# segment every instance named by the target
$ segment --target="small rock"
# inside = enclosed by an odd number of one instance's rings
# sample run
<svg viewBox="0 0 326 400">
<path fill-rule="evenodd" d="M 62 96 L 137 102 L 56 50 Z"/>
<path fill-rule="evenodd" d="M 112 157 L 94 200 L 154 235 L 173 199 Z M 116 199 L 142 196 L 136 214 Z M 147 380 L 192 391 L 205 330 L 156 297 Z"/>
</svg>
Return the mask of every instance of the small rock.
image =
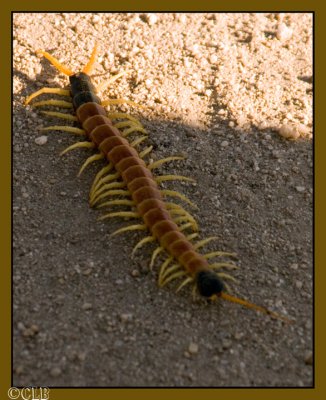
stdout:
<svg viewBox="0 0 326 400">
<path fill-rule="evenodd" d="M 283 124 L 278 130 L 279 135 L 285 138 L 294 140 L 299 138 L 300 136 L 299 130 L 295 126 L 287 124 Z"/>
<path fill-rule="evenodd" d="M 51 369 L 50 374 L 52 377 L 56 377 L 60 376 L 62 372 L 60 368 L 59 367 L 55 367 Z"/>
<path fill-rule="evenodd" d="M 151 26 L 155 24 L 157 22 L 158 18 L 156 15 L 157 14 L 150 13 L 145 16 L 145 19 L 149 26 Z"/>
<path fill-rule="evenodd" d="M 119 316 L 121 322 L 127 322 L 132 320 L 132 314 L 128 313 L 124 313 Z"/>
<path fill-rule="evenodd" d="M 87 276 L 91 274 L 92 273 L 92 269 L 90 268 L 89 268 L 85 270 L 81 273 L 85 276 Z"/>
<path fill-rule="evenodd" d="M 22 322 L 18 322 L 17 327 L 20 331 L 21 331 L 25 330 L 25 326 Z"/>
<path fill-rule="evenodd" d="M 296 287 L 300 290 L 300 288 L 301 290 L 303 286 L 303 282 L 298 280 L 295 282 Z"/>
<path fill-rule="evenodd" d="M 48 137 L 46 136 L 40 136 L 35 139 L 35 143 L 38 145 L 43 145 L 47 143 L 48 139 Z"/>
<path fill-rule="evenodd" d="M 282 22 L 278 25 L 278 26 L 276 34 L 277 39 L 283 42 L 288 40 L 292 37 L 293 31 L 292 29 Z"/>
<path fill-rule="evenodd" d="M 308 351 L 305 355 L 305 359 L 304 360 L 306 365 L 312 365 L 313 363 L 313 353 L 312 351 Z"/>
<path fill-rule="evenodd" d="M 88 310 L 92 309 L 92 304 L 90 303 L 84 303 L 82 307 L 83 310 Z"/>
<path fill-rule="evenodd" d="M 197 343 L 192 342 L 189 344 L 188 351 L 191 354 L 197 354 L 198 352 L 199 347 Z"/>
<path fill-rule="evenodd" d="M 222 141 L 221 143 L 221 147 L 227 147 L 229 145 L 228 141 Z"/>
<path fill-rule="evenodd" d="M 135 269 L 131 271 L 131 276 L 134 277 L 139 277 L 140 276 L 140 272 L 136 269 Z"/>
<path fill-rule="evenodd" d="M 224 350 L 225 348 L 225 350 L 230 348 L 232 345 L 232 341 L 227 339 L 226 339 L 222 341 L 222 346 Z"/>
<path fill-rule="evenodd" d="M 296 189 L 298 192 L 304 192 L 305 191 L 305 187 L 301 186 L 297 186 Z"/>
<path fill-rule="evenodd" d="M 218 60 L 218 56 L 216 54 L 212 54 L 209 59 L 209 60 L 211 64 L 215 64 Z"/>
</svg>

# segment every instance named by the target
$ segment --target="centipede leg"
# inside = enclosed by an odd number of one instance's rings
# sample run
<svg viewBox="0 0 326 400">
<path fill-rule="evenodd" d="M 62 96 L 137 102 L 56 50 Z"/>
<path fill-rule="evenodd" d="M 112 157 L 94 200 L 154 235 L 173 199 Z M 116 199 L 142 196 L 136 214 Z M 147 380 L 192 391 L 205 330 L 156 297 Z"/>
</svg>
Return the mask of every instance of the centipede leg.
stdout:
<svg viewBox="0 0 326 400">
<path fill-rule="evenodd" d="M 28 105 L 32 99 L 33 99 L 43 94 L 56 94 L 64 96 L 70 97 L 70 91 L 65 89 L 57 88 L 49 88 L 45 87 L 33 93 L 29 96 L 27 98 L 25 101 L 25 105 Z"/>
<path fill-rule="evenodd" d="M 84 142 L 79 142 L 75 143 L 72 145 L 68 147 L 60 153 L 61 156 L 72 150 L 79 148 L 81 148 L 94 149 L 95 147 L 94 143 L 86 141 Z"/>
<path fill-rule="evenodd" d="M 69 120 L 75 122 L 79 121 L 78 120 L 76 116 L 70 114 L 58 112 L 50 111 L 41 111 L 43 114 L 48 115 L 50 116 L 59 118 Z"/>
<path fill-rule="evenodd" d="M 86 132 L 83 129 L 75 127 L 70 126 L 66 126 L 54 125 L 53 126 L 49 126 L 40 128 L 40 130 L 45 131 L 49 131 L 54 130 L 63 131 L 75 134 L 80 135 L 86 136 Z"/>
</svg>

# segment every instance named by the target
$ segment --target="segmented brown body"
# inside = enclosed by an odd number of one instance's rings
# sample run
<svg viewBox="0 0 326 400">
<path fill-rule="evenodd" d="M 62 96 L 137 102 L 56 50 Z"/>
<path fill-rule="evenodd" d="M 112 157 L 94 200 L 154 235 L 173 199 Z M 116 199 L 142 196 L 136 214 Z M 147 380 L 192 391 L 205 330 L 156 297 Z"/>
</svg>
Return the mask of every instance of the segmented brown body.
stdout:
<svg viewBox="0 0 326 400">
<path fill-rule="evenodd" d="M 45 112 L 46 114 L 79 122 L 83 129 L 67 126 L 48 126 L 42 130 L 62 130 L 87 136 L 88 142 L 79 142 L 67 148 L 63 153 L 78 147 L 97 148 L 101 154 L 90 157 L 82 166 L 81 172 L 88 163 L 105 156 L 109 165 L 101 170 L 95 179 L 91 193 L 91 204 L 95 204 L 101 199 L 113 194 L 114 190 L 109 190 L 103 193 L 106 188 L 105 182 L 117 178 L 121 178 L 123 182 L 110 183 L 108 187 L 127 187 L 127 191 L 119 191 L 115 194 L 122 194 L 130 196 L 133 201 L 127 200 L 116 200 L 106 202 L 102 205 L 134 205 L 137 209 L 137 213 L 131 212 L 120 212 L 107 214 L 103 217 L 122 216 L 142 217 L 144 224 L 119 229 L 114 233 L 119 233 L 137 228 L 148 228 L 152 235 L 142 240 L 135 246 L 134 250 L 146 243 L 155 239 L 161 244 L 153 253 L 151 265 L 159 251 L 165 249 L 170 256 L 161 266 L 159 282 L 163 285 L 175 278 L 187 276 L 179 288 L 190 282 L 194 282 L 200 294 L 206 297 L 213 298 L 217 296 L 224 299 L 289 322 L 288 318 L 272 312 L 266 308 L 226 293 L 221 277 L 231 279 L 231 276 L 222 272 L 215 272 L 214 269 L 227 268 L 234 268 L 235 264 L 223 263 L 209 264 L 207 260 L 212 257 L 233 254 L 222 252 L 213 252 L 202 255 L 198 253 L 197 249 L 209 242 L 212 238 L 208 238 L 198 242 L 194 246 L 190 241 L 192 235 L 187 237 L 183 233 L 183 228 L 178 226 L 169 211 L 158 185 L 159 180 L 155 179 L 151 171 L 153 164 L 148 168 L 142 158 L 146 153 L 146 149 L 139 154 L 135 148 L 135 143 L 140 144 L 139 140 L 130 144 L 126 138 L 126 130 L 122 133 L 117 129 L 119 122 L 114 126 L 103 106 L 107 104 L 134 103 L 127 100 L 117 99 L 101 102 L 88 74 L 95 62 L 96 50 L 96 45 L 89 61 L 80 73 L 74 73 L 64 66 L 47 52 L 40 51 L 58 70 L 69 76 L 71 86 L 70 91 L 57 88 L 42 88 L 28 97 L 25 104 L 29 104 L 32 99 L 44 93 L 51 93 L 72 97 L 72 103 L 63 101 L 49 100 L 34 103 L 34 106 L 53 105 L 69 108 L 73 105 L 76 113 L 76 117 L 58 112 Z M 182 209 L 183 217 L 188 221 L 188 225 L 196 224 L 193 218 Z M 185 180 L 190 179 L 177 175 L 168 175 L 160 177 L 168 180 L 177 178 Z M 159 160 L 156 165 L 174 159 L 180 159 L 180 157 L 172 157 L 165 159 Z M 104 176 L 112 167 L 116 168 L 117 174 Z M 130 131 L 141 131 L 142 127 L 133 125 Z M 186 200 L 180 193 L 167 191 Z M 168 266 L 172 260 L 177 260 L 177 265 Z M 119 126 L 125 126 L 123 121 Z"/>
<path fill-rule="evenodd" d="M 119 130 L 113 126 L 109 118 L 105 117 L 107 113 L 101 105 L 94 102 L 88 102 L 79 106 L 76 110 L 77 117 L 88 137 L 95 145 L 114 166 L 116 170 L 120 173 L 123 180 L 125 182 L 139 213 L 147 227 L 155 238 L 159 241 L 162 247 L 168 251 L 185 269 L 192 276 L 202 270 L 208 269 L 208 263 L 206 259 L 195 251 L 194 247 L 180 230 L 176 223 L 173 220 L 165 205 L 164 200 L 152 173 L 146 166 L 145 162 L 140 158 L 138 153 L 121 134 Z"/>
</svg>

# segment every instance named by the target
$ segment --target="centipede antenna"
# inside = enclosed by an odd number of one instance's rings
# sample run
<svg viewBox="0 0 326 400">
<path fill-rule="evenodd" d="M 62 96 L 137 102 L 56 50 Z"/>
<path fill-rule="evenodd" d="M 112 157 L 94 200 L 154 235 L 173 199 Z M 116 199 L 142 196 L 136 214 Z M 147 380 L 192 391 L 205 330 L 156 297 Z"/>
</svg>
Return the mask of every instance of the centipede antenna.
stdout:
<svg viewBox="0 0 326 400">
<path fill-rule="evenodd" d="M 252 309 L 253 309 L 264 314 L 269 315 L 274 318 L 278 319 L 290 324 L 294 323 L 294 321 L 280 314 L 273 312 L 270 310 L 262 306 L 257 305 L 246 300 L 235 297 L 224 292 L 221 292 L 218 296 L 218 297 L 233 303 L 239 304 L 247 308 Z"/>
<path fill-rule="evenodd" d="M 91 56 L 88 62 L 83 69 L 82 72 L 89 75 L 92 70 L 94 66 L 94 64 L 96 60 L 98 50 L 98 46 L 96 43 L 95 45 L 92 52 Z"/>
<path fill-rule="evenodd" d="M 68 76 L 70 76 L 74 74 L 75 73 L 62 64 L 54 57 L 47 52 L 42 50 L 37 50 L 36 53 L 39 54 L 43 55 L 47 60 L 49 60 L 52 65 L 58 70 Z"/>
</svg>

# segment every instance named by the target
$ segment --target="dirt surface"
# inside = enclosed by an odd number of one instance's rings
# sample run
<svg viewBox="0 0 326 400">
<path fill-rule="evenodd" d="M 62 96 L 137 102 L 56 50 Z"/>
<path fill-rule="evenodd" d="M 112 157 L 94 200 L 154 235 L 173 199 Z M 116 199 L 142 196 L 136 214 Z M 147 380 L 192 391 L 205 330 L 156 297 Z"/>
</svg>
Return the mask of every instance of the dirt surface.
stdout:
<svg viewBox="0 0 326 400">
<path fill-rule="evenodd" d="M 13 125 L 14 189 L 14 297 L 13 302 L 14 386 L 139 386 L 258 387 L 311 386 L 313 382 L 312 312 L 313 294 L 312 237 L 313 166 L 312 133 L 312 14 L 211 14 L 14 14 L 14 121 Z M 44 116 L 39 109 L 24 106 L 25 97 L 42 87 L 67 87 L 68 79 L 35 54 L 36 49 L 47 50 L 76 72 L 87 62 L 95 41 L 99 43 L 100 57 L 93 76 L 96 84 L 121 71 L 128 72 L 101 94 L 102 99 L 123 97 L 144 105 L 144 109 L 122 106 L 121 110 L 136 115 L 149 132 L 149 143 L 153 145 L 152 160 L 179 154 L 187 156 L 186 160 L 164 165 L 158 173 L 178 173 L 196 178 L 197 184 L 166 183 L 165 187 L 181 191 L 198 205 L 198 209 L 189 209 L 199 222 L 201 237 L 218 236 L 204 249 L 237 252 L 239 269 L 231 273 L 240 283 L 229 282 L 234 294 L 288 316 L 296 322 L 292 326 L 225 301 L 216 304 L 193 298 L 190 286 L 175 294 L 176 282 L 161 289 L 157 286 L 158 262 L 152 272 L 148 267 L 152 246 L 145 246 L 131 259 L 132 246 L 143 237 L 139 232 L 110 237 L 110 233 L 127 223 L 118 219 L 97 222 L 101 212 L 88 207 L 88 191 L 101 162 L 94 163 L 77 179 L 77 173 L 89 150 L 76 150 L 60 158 L 61 150 L 80 139 L 66 132 L 40 131 L 41 126 L 72 123 Z M 296 140 L 286 140 L 279 132 L 289 132 L 300 137 Z M 42 99 L 58 97 L 44 94 Z"/>
</svg>

